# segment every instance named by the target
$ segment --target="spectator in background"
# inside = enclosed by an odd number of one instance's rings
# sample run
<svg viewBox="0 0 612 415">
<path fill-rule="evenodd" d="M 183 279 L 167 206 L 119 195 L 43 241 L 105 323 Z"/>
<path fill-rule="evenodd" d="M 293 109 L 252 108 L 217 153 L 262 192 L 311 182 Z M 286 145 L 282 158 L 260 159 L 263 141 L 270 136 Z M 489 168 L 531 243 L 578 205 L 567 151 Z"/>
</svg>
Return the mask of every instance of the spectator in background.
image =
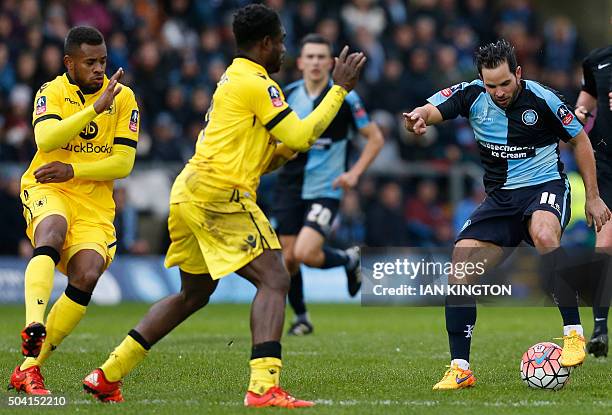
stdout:
<svg viewBox="0 0 612 415">
<path fill-rule="evenodd" d="M 549 70 L 556 70 L 568 73 L 572 70 L 573 65 L 579 56 L 583 54 L 580 50 L 577 37 L 576 29 L 568 18 L 564 16 L 557 16 L 546 23 L 544 34 L 544 67 Z"/>
<path fill-rule="evenodd" d="M 492 42 L 495 38 L 495 34 L 493 30 L 493 26 L 491 23 L 491 17 L 492 13 L 487 3 L 487 0 L 466 0 L 463 19 L 475 32 L 481 43 L 485 43 Z"/>
<path fill-rule="evenodd" d="M 332 46 L 333 53 L 338 53 L 346 42 L 342 36 L 340 28 L 338 21 L 332 18 L 324 18 L 318 23 L 316 32 L 322 36 L 329 41 Z M 299 78 L 299 74 L 295 76 Z"/>
<path fill-rule="evenodd" d="M 402 212 L 403 195 L 401 187 L 396 182 L 389 182 L 384 185 L 379 193 L 379 199 L 373 203 L 366 212 L 366 245 L 374 247 L 395 247 L 404 246 L 408 243 L 405 224 Z"/>
<path fill-rule="evenodd" d="M 8 95 L 15 82 L 15 72 L 12 66 L 9 61 L 9 57 L 10 52 L 8 46 L 4 43 L 0 43 L 0 94 Z"/>
<path fill-rule="evenodd" d="M 36 82 L 35 75 L 37 68 L 37 61 L 36 57 L 33 52 L 28 51 L 24 51 L 19 54 L 17 60 L 17 64 L 16 68 L 17 72 L 17 83 L 26 86 L 33 86 L 37 88 L 41 85 L 35 86 Z"/>
<path fill-rule="evenodd" d="M 60 75 L 64 72 L 63 59 L 63 52 L 57 44 L 49 43 L 44 46 L 40 55 L 40 63 L 38 66 L 34 79 L 34 85 L 38 85 L 39 87 L 44 83 L 49 81 Z"/>
<path fill-rule="evenodd" d="M 176 125 L 177 129 L 177 134 L 178 136 L 182 135 L 182 128 L 186 126 L 189 114 L 188 114 L 185 102 L 185 93 L 180 84 L 178 85 L 174 85 L 167 89 L 165 97 L 165 111 L 172 119 Z"/>
<path fill-rule="evenodd" d="M 69 28 L 66 11 L 62 5 L 58 3 L 52 3 L 47 10 L 43 33 L 45 37 L 52 41 L 63 42 L 69 30 Z"/>
<path fill-rule="evenodd" d="M 38 51 L 42 49 L 42 46 L 45 40 L 43 32 L 41 26 L 31 26 L 26 30 L 24 42 L 23 46 L 24 50 L 29 48 L 32 51 Z M 53 40 L 46 39 L 48 41 L 53 42 Z"/>
<path fill-rule="evenodd" d="M 387 45 L 388 55 L 394 56 L 402 60 L 404 66 L 408 65 L 408 60 L 411 51 L 415 45 L 415 36 L 413 27 L 407 24 L 403 24 L 395 28 L 391 42 L 390 40 Z"/>
<path fill-rule="evenodd" d="M 436 60 L 436 65 L 434 69 L 435 74 L 433 77 L 435 89 L 441 89 L 459 83 L 467 76 L 459 70 L 457 63 L 457 52 L 455 48 L 449 45 L 440 45 L 435 52 Z"/>
<path fill-rule="evenodd" d="M 404 101 L 404 105 L 411 108 L 424 102 L 435 88 L 432 77 L 431 64 L 431 55 L 427 49 L 419 47 L 413 50 L 410 56 L 408 71 L 408 77 L 406 80 L 406 96 Z"/>
<path fill-rule="evenodd" d="M 112 17 L 107 7 L 96 0 L 72 0 L 68 8 L 70 20 L 73 26 L 77 26 L 82 25 L 95 27 L 106 37 L 110 34 L 112 27 Z"/>
<path fill-rule="evenodd" d="M 5 142 L 13 148 L 16 160 L 24 162 L 29 160 L 35 151 L 34 147 L 33 132 L 30 121 L 32 108 L 32 91 L 27 85 L 18 85 L 11 90 L 9 101 L 11 109 L 5 120 Z"/>
<path fill-rule="evenodd" d="M 374 84 L 370 90 L 370 94 L 367 96 L 372 108 L 385 108 L 393 113 L 397 113 L 406 108 L 407 89 L 406 86 L 409 81 L 406 76 L 402 62 L 393 56 L 385 61 L 383 75 L 378 83 Z"/>
<path fill-rule="evenodd" d="M 387 21 L 393 23 L 387 27 L 391 27 L 404 24 L 408 21 L 408 11 L 406 7 L 405 1 L 399 0 L 384 0 L 382 3 L 385 13 L 385 17 Z"/>
<path fill-rule="evenodd" d="M 444 211 L 438 201 L 438 194 L 439 190 L 436 182 L 429 180 L 423 180 L 417 186 L 416 195 L 410 198 L 406 204 L 404 212 L 405 218 L 407 222 L 407 228 L 413 242 L 416 246 L 435 246 L 437 241 L 435 231 L 439 228 L 443 226 L 448 222 L 444 215 Z"/>
<path fill-rule="evenodd" d="M 27 258 L 31 257 L 33 249 L 25 233 L 25 222 L 22 216 L 23 208 L 19 197 L 20 189 L 20 182 L 18 177 L 7 179 L 0 179 L 0 223 L 2 227 L 3 236 L 0 239 L 0 255 L 6 255 L 19 256 L 23 258 Z"/>
<path fill-rule="evenodd" d="M 300 1 L 297 7 L 293 21 L 294 33 L 296 39 L 300 39 L 310 33 L 314 33 L 316 30 L 316 26 L 318 22 L 318 7 L 317 2 L 310 0 Z"/>
<path fill-rule="evenodd" d="M 212 60 L 225 60 L 229 58 L 223 50 L 223 47 L 220 34 L 219 33 L 219 29 L 215 27 L 207 27 L 200 34 L 199 45 L 196 50 L 196 58 L 198 63 L 201 68 L 207 68 Z"/>
<path fill-rule="evenodd" d="M 338 225 L 333 228 L 331 239 L 335 245 L 342 247 L 348 247 L 352 245 L 362 246 L 365 242 L 366 231 L 365 224 L 365 218 L 360 206 L 359 195 L 354 189 L 346 192 L 340 204 L 340 209 L 338 219 Z"/>
<path fill-rule="evenodd" d="M 170 114 L 163 112 L 158 114 L 155 120 L 153 128 L 153 146 L 151 154 L 152 159 L 156 161 L 177 162 L 183 162 L 184 160 L 182 146 L 178 138 L 178 127 Z M 189 151 L 193 151 L 192 147 Z"/>
<path fill-rule="evenodd" d="M 138 96 L 146 113 L 153 117 L 163 109 L 163 100 L 167 87 L 167 71 L 161 57 L 161 53 L 157 44 L 153 41 L 146 41 L 139 49 L 137 53 L 137 58 L 135 62 L 134 75 L 134 92 Z"/>
<path fill-rule="evenodd" d="M 116 206 L 115 211 L 114 227 L 115 227 L 117 239 L 117 254 L 124 254 L 142 255 L 150 252 L 149 243 L 145 240 L 139 239 L 138 230 L 138 215 L 136 209 L 130 205 L 128 201 L 126 188 L 122 186 L 116 186 L 113 191 L 113 197 Z"/>
<path fill-rule="evenodd" d="M 436 32 L 436 21 L 431 17 L 424 15 L 416 19 L 414 26 L 414 30 L 415 36 L 416 46 L 425 49 L 431 53 L 435 50 L 437 45 Z"/>
<path fill-rule="evenodd" d="M 385 13 L 383 9 L 377 5 L 375 1 L 371 0 L 353 0 L 349 3 L 344 5 L 341 10 L 341 16 L 350 36 L 354 36 L 359 28 L 364 28 L 376 38 L 385 30 L 386 22 Z"/>
<path fill-rule="evenodd" d="M 109 72 L 114 73 L 117 69 L 121 67 L 128 73 L 131 71 L 130 58 L 130 54 L 127 37 L 125 33 L 121 31 L 115 31 L 110 35 L 108 43 L 109 46 L 108 51 L 108 62 Z"/>
<path fill-rule="evenodd" d="M 383 47 L 371 32 L 365 27 L 357 27 L 354 39 L 356 44 L 357 49 L 363 51 L 368 58 L 368 63 L 363 70 L 363 78 L 368 82 L 372 84 L 378 82 L 382 76 L 385 63 L 385 55 Z"/>
</svg>

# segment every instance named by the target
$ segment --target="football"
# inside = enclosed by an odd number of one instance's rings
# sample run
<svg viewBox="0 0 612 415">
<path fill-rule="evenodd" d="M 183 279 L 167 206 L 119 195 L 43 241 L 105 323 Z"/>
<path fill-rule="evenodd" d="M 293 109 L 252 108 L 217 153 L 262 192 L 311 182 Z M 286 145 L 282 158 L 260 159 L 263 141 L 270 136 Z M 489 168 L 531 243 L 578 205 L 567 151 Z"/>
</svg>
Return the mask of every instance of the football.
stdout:
<svg viewBox="0 0 612 415">
<path fill-rule="evenodd" d="M 539 389 L 558 390 L 564 387 L 568 380 L 570 375 L 570 368 L 562 367 L 559 361 L 562 349 L 557 344 L 549 342 L 541 342 L 532 346 L 523 354 L 520 365 L 520 371 L 522 380 L 530 387 Z"/>
</svg>

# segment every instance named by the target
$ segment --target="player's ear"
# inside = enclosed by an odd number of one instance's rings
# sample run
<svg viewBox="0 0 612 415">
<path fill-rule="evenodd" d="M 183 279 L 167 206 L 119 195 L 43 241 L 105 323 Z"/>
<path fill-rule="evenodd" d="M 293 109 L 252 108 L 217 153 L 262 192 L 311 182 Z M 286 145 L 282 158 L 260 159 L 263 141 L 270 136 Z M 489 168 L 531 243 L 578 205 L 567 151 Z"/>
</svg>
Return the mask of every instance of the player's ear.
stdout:
<svg viewBox="0 0 612 415">
<path fill-rule="evenodd" d="M 65 55 L 63 60 L 64 64 L 68 71 L 72 71 L 73 69 L 74 62 L 73 59 L 69 55 Z"/>
<path fill-rule="evenodd" d="M 272 38 L 270 35 L 265 35 L 261 41 L 261 43 L 262 49 L 267 50 L 271 50 L 272 48 L 273 39 Z"/>
<path fill-rule="evenodd" d="M 517 81 L 519 81 L 521 80 L 522 72 L 522 68 L 519 64 L 516 69 L 515 71 L 515 75 L 517 79 Z"/>
</svg>

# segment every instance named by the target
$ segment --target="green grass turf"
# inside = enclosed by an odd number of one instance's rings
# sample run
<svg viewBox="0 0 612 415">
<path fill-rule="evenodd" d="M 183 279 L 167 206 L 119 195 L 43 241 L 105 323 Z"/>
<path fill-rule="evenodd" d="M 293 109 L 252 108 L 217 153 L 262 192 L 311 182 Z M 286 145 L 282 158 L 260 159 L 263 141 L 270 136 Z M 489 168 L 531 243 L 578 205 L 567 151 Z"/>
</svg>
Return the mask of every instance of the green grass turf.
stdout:
<svg viewBox="0 0 612 415">
<path fill-rule="evenodd" d="M 444 314 L 442 308 L 373 308 L 350 305 L 312 305 L 310 311 L 315 327 L 315 334 L 301 338 L 284 337 L 282 385 L 298 397 L 317 400 L 318 406 L 300 411 L 311 414 L 403 414 L 484 413 L 585 414 L 612 413 L 612 366 L 611 361 L 588 358 L 584 365 L 572 372 L 569 385 L 559 392 L 528 389 L 520 380 L 518 371 L 520 356 L 530 345 L 560 336 L 560 318 L 555 308 L 480 308 L 473 344 L 472 363 L 478 382 L 475 388 L 453 392 L 432 392 L 431 387 L 442 375 L 448 362 L 447 338 L 444 328 Z M 127 378 L 123 389 L 126 402 L 119 405 L 101 405 L 82 393 L 80 381 L 89 371 L 102 363 L 110 352 L 148 308 L 146 304 L 126 304 L 116 307 L 92 306 L 75 332 L 64 341 L 43 369 L 47 385 L 54 393 L 68 397 L 70 407 L 63 409 L 45 409 L 42 413 L 59 412 L 140 414 L 144 413 L 187 414 L 286 413 L 278 408 L 259 410 L 241 407 L 248 379 L 248 364 L 250 341 L 247 305 L 211 305 L 194 316 L 154 347 L 146 361 Z M 21 328 L 23 312 L 21 307 L 1 306 L 0 311 L 0 376 L 6 384 L 12 370 L 20 359 L 18 333 Z M 40 408 L 7 408 L 8 396 L 14 396 L 15 392 L 1 392 L 0 410 L 19 414 L 40 413 Z M 582 313 L 588 335 L 592 327 L 590 310 L 583 308 Z"/>
</svg>

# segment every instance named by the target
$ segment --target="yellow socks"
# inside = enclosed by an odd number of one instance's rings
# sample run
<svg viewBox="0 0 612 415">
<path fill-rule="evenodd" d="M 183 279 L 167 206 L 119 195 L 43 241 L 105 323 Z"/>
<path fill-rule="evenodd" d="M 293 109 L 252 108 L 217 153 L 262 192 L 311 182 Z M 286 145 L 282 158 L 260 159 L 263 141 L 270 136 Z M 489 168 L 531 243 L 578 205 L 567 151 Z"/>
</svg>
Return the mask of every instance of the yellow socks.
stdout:
<svg viewBox="0 0 612 415">
<path fill-rule="evenodd" d="M 261 395 L 265 394 L 271 387 L 279 385 L 281 366 L 282 368 L 281 355 L 281 344 L 277 341 L 270 341 L 262 343 L 253 346 L 252 350 L 251 359 L 249 363 L 251 371 L 249 386 L 248 391 Z"/>
<path fill-rule="evenodd" d="M 117 346 L 106 361 L 101 367 L 108 382 L 115 382 L 121 380 L 137 366 L 147 355 L 150 348 L 148 344 L 136 330 L 131 330 L 128 335 L 119 346 Z"/>
<path fill-rule="evenodd" d="M 47 246 L 35 248 L 33 256 L 26 267 L 24 284 L 25 292 L 26 326 L 34 322 L 43 323 L 46 309 L 52 291 L 55 266 L 59 261 L 59 253 L 54 249 Z"/>
<path fill-rule="evenodd" d="M 257 394 L 262 395 L 268 391 L 271 387 L 279 385 L 280 376 L 280 372 L 282 365 L 281 360 L 277 358 L 267 357 L 250 360 L 249 364 L 251 369 L 250 380 L 248 390 Z"/>
<path fill-rule="evenodd" d="M 40 353 L 36 359 L 31 358 L 27 358 L 21 366 L 21 370 L 24 370 L 35 365 L 42 365 L 62 341 L 67 336 L 71 333 L 84 316 L 91 296 L 91 294 L 84 292 L 69 284 L 66 290 L 54 304 L 47 318 L 46 325 L 47 336 Z"/>
</svg>

